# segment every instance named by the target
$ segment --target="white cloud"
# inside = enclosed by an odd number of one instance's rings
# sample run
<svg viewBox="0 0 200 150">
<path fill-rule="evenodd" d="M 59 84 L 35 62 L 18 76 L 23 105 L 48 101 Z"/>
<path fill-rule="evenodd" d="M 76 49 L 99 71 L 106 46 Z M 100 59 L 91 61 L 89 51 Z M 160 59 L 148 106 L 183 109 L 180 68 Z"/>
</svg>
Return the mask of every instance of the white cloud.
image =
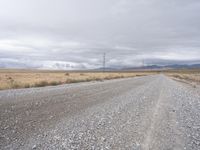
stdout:
<svg viewBox="0 0 200 150">
<path fill-rule="evenodd" d="M 119 50 L 125 51 L 124 50 L 126 51 L 127 50 L 134 50 L 132 51 L 137 50 L 135 48 L 124 46 L 115 46 L 114 49 Z"/>
<path fill-rule="evenodd" d="M 111 66 L 124 65 L 140 65 L 143 59 L 149 60 L 154 59 L 165 60 L 190 61 L 200 59 L 200 15 L 199 11 L 200 7 L 200 1 L 196 0 L 171 0 L 167 1 L 159 0 L 103 0 L 100 1 L 96 0 L 41 0 L 8 0 L 4 1 L 0 1 L 0 62 L 5 65 L 7 59 L 19 60 L 23 64 L 35 67 L 45 65 L 46 68 L 58 67 L 54 64 L 59 63 L 61 67 L 66 65 L 66 63 L 73 64 L 73 66 L 87 68 L 101 67 L 102 63 L 102 53 L 107 52 L 107 65 Z"/>
<path fill-rule="evenodd" d="M 8 40 L 4 39 L 2 40 L 0 40 L 0 53 L 1 51 L 12 52 L 25 52 L 33 50 L 31 47 L 28 47 L 24 45 L 20 42 L 16 40 L 6 39 Z"/>
</svg>

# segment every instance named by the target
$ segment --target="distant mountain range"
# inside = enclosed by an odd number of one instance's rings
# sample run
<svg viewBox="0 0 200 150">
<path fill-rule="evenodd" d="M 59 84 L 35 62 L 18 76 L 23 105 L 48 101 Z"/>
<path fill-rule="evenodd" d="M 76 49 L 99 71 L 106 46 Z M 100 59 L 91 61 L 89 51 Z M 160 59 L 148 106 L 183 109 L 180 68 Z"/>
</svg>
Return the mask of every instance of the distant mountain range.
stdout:
<svg viewBox="0 0 200 150">
<path fill-rule="evenodd" d="M 112 68 L 113 67 L 106 68 L 105 67 L 105 71 L 110 71 L 125 70 L 161 70 L 176 69 L 200 69 L 200 64 L 189 64 L 191 65 L 185 64 L 174 64 L 172 65 L 150 65 L 146 66 L 134 67 L 120 67 L 122 68 L 118 67 Z M 98 68 L 100 69 L 96 69 L 94 70 L 98 70 L 100 71 L 104 70 L 103 68 Z"/>
<path fill-rule="evenodd" d="M 1 62 L 0 60 L 0 68 L 7 68 L 32 69 L 39 69 L 58 70 L 87 70 L 87 68 L 90 68 L 90 66 L 86 66 L 82 64 L 82 65 L 78 63 L 64 62 L 54 61 L 56 62 L 51 62 L 45 61 L 47 62 L 41 62 L 37 64 L 30 64 L 23 62 L 11 61 L 5 62 Z M 123 66 L 125 67 L 120 66 L 110 67 L 106 67 L 105 69 L 101 68 L 94 69 L 90 69 L 88 70 L 96 71 L 104 71 L 102 70 L 108 71 L 131 70 L 158 70 L 177 69 L 189 69 L 200 68 L 200 63 L 195 63 L 197 64 L 179 64 L 161 65 L 149 65 L 134 67 L 129 67 Z"/>
<path fill-rule="evenodd" d="M 137 68 L 139 69 L 189 69 L 200 68 L 200 64 L 189 64 L 191 65 L 185 64 L 176 64 L 172 65 L 167 65 L 163 66 L 157 65 L 152 65 L 140 67 Z"/>
</svg>

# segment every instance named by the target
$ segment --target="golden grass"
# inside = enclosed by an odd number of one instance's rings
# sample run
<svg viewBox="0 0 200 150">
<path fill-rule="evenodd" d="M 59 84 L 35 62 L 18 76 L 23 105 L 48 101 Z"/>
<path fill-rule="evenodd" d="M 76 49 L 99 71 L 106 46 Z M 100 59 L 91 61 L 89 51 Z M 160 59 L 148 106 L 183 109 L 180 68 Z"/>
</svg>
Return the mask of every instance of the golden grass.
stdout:
<svg viewBox="0 0 200 150">
<path fill-rule="evenodd" d="M 149 74 L 153 74 L 155 72 L 104 72 L 106 73 L 98 72 L 74 72 L 56 71 L 28 70 L 0 69 L 0 90 L 9 89 L 24 88 L 37 87 L 41 87 L 45 86 L 52 85 L 52 86 L 57 85 L 69 83 L 83 82 L 92 81 L 99 81 L 112 79 L 121 78 L 131 77 L 149 75 Z"/>
<path fill-rule="evenodd" d="M 177 70 L 166 72 L 166 75 L 176 78 L 183 80 L 186 80 L 192 82 L 200 83 L 200 69 L 185 69 L 181 70 Z"/>
</svg>

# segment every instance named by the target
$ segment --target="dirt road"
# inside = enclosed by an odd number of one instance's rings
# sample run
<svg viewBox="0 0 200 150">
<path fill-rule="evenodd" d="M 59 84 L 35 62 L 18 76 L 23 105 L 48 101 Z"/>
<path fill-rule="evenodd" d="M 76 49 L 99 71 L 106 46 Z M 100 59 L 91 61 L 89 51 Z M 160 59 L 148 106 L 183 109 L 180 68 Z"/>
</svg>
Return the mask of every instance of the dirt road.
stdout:
<svg viewBox="0 0 200 150">
<path fill-rule="evenodd" d="M 150 150 L 200 150 L 200 89 L 181 83 L 174 81 L 163 75 L 153 75 L 155 76 L 138 77 L 134 78 L 113 80 L 101 82 L 96 82 L 82 83 L 41 88 L 14 90 L 0 91 L 0 149 L 117 149 Z"/>
</svg>

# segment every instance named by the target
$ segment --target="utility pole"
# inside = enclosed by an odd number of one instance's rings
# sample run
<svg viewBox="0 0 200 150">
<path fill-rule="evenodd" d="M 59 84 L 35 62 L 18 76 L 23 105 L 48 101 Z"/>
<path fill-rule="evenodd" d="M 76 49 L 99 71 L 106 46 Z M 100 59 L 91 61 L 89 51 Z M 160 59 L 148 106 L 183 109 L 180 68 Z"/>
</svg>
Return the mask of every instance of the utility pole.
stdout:
<svg viewBox="0 0 200 150">
<path fill-rule="evenodd" d="M 105 72 L 106 62 L 106 53 L 104 51 L 103 56 L 103 72 Z"/>
<path fill-rule="evenodd" d="M 144 58 L 142 61 L 142 67 L 146 66 L 145 65 Z"/>
</svg>

